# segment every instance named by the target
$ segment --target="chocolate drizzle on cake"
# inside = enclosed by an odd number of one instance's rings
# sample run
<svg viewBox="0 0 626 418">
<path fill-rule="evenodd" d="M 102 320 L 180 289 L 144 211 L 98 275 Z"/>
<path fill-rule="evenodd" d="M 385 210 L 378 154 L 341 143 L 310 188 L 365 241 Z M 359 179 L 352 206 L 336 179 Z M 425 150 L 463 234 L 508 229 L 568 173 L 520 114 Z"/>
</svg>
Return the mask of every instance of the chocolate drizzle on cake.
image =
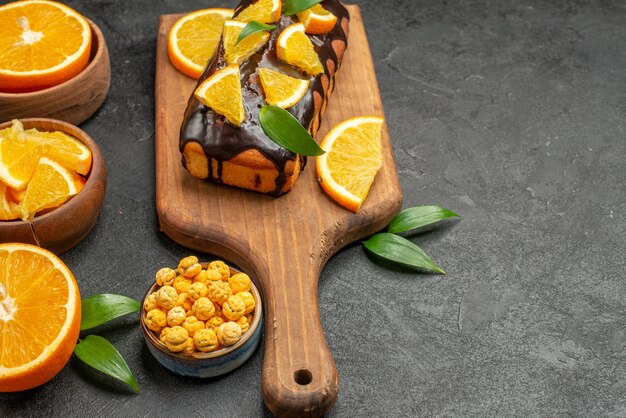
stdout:
<svg viewBox="0 0 626 418">
<path fill-rule="evenodd" d="M 280 195 L 286 178 L 285 167 L 287 161 L 294 161 L 299 157 L 302 168 L 306 162 L 306 157 L 295 154 L 275 143 L 267 137 L 260 126 L 258 117 L 261 106 L 265 104 L 261 84 L 256 71 L 258 67 L 268 68 L 296 78 L 304 79 L 309 78 L 311 82 L 309 90 L 297 104 L 288 109 L 313 136 L 320 125 L 322 109 L 316 108 L 315 95 L 323 100 L 317 106 L 323 108 L 327 97 L 332 89 L 334 75 L 341 63 L 334 48 L 337 42 L 343 43 L 342 52 L 347 45 L 348 10 L 337 0 L 326 0 L 320 4 L 338 18 L 337 23 L 330 33 L 323 35 L 309 35 L 325 71 L 324 73 L 311 78 L 299 70 L 279 60 L 276 51 L 276 40 L 284 28 L 299 21 L 296 16 L 282 16 L 276 24 L 277 28 L 271 34 L 268 44 L 240 66 L 242 90 L 246 119 L 239 128 L 228 123 L 224 117 L 196 100 L 193 94 L 188 102 L 180 134 L 180 147 L 181 153 L 188 142 L 198 142 L 209 160 L 209 181 L 222 183 L 222 163 L 251 148 L 256 149 L 274 164 L 278 172 L 274 195 Z M 218 70 L 226 66 L 222 42 L 199 80 L 198 85 Z M 245 0 L 236 8 L 235 16 L 254 1 Z M 212 159 L 218 162 L 217 174 L 211 168 Z"/>
</svg>

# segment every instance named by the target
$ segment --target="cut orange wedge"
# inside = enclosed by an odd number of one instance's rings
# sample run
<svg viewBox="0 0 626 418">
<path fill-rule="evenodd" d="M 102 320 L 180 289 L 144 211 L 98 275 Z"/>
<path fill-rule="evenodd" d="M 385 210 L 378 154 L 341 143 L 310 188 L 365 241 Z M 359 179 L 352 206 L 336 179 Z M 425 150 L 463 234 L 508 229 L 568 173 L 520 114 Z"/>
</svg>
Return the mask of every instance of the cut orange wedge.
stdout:
<svg viewBox="0 0 626 418">
<path fill-rule="evenodd" d="M 30 0 L 10 3 L 0 6 L 0 77 L 0 91 L 11 92 L 35 91 L 57 85 L 79 74 L 88 63 L 91 50 L 92 34 L 89 24 L 82 16 L 72 9 L 60 3 L 42 0 Z"/>
<path fill-rule="evenodd" d="M 34 173 L 38 163 L 41 151 L 38 145 L 31 142 L 24 141 L 21 137 L 22 128 L 22 124 L 18 122 L 11 127 L 0 132 L 0 180 L 7 185 L 19 191 L 24 190 Z"/>
<path fill-rule="evenodd" d="M 71 272 L 61 260 L 49 251 L 27 244 L 8 243 L 0 245 L 0 392 L 14 392 L 33 388 L 50 380 L 60 371 L 70 358 L 79 335 L 81 311 L 79 288 Z"/>
<path fill-rule="evenodd" d="M 14 201 L 10 193 L 9 189 L 4 183 L 0 182 L 0 221 L 14 220 L 19 218 L 20 214 L 18 206 Z"/>
<path fill-rule="evenodd" d="M 288 26 L 282 31 L 277 40 L 277 55 L 279 59 L 286 63 L 298 68 L 308 74 L 314 76 L 323 73 L 324 69 L 322 65 L 311 41 L 305 33 L 303 23 L 297 23 Z"/>
<path fill-rule="evenodd" d="M 36 213 L 45 209 L 54 208 L 59 206 L 82 190 L 85 182 L 82 178 L 66 169 L 58 163 L 46 157 L 42 157 L 31 180 L 28 185 L 26 192 L 19 206 L 22 219 L 25 220 Z"/>
<path fill-rule="evenodd" d="M 325 9 L 319 4 L 317 4 L 312 7 L 304 11 L 297 14 L 298 19 L 303 23 L 306 33 L 313 34 L 325 34 L 331 31 L 334 27 L 337 21 L 337 17 Z"/>
<path fill-rule="evenodd" d="M 335 126 L 324 138 L 320 146 L 326 153 L 316 158 L 316 171 L 322 187 L 329 196 L 343 206 L 356 213 L 367 196 L 376 176 L 382 165 L 382 156 L 381 135 L 384 118 L 369 116 L 371 117 L 357 117 L 349 119 Z"/>
<path fill-rule="evenodd" d="M 246 37 L 238 44 L 236 44 L 238 38 L 243 29 L 247 25 L 245 23 L 233 20 L 227 20 L 224 24 L 223 37 L 224 55 L 227 65 L 236 64 L 240 65 L 251 56 L 264 46 L 268 42 L 270 35 L 268 31 L 263 31 L 255 33 Z"/>
<path fill-rule="evenodd" d="M 229 122 L 238 127 L 245 119 L 245 113 L 241 88 L 239 65 L 233 64 L 219 70 L 200 84 L 193 94 L 199 101 L 225 117 Z"/>
<path fill-rule="evenodd" d="M 230 19 L 233 15 L 233 9 L 212 8 L 201 10 L 185 15 L 175 23 L 170 31 L 168 39 L 168 54 L 170 61 L 174 67 L 184 74 L 195 79 L 200 77 L 208 61 L 214 54 L 221 38 L 223 26 L 226 19 Z"/>
<path fill-rule="evenodd" d="M 259 77 L 265 94 L 265 100 L 268 104 L 278 106 L 282 108 L 288 108 L 299 102 L 309 89 L 310 81 L 293 78 L 282 73 L 265 68 L 258 68 Z"/>
<path fill-rule="evenodd" d="M 262 23 L 273 23 L 279 20 L 281 14 L 282 6 L 281 0 L 257 0 L 246 8 L 241 11 L 234 19 L 238 21 L 245 22 L 256 21 Z"/>
<path fill-rule="evenodd" d="M 77 139 L 61 131 L 49 132 L 41 132 L 35 129 L 30 129 L 25 131 L 21 137 L 25 141 L 38 145 L 42 154 L 51 158 L 60 163 L 66 168 L 77 172 L 82 175 L 86 175 L 90 172 L 92 163 L 92 153 L 86 145 Z"/>
</svg>

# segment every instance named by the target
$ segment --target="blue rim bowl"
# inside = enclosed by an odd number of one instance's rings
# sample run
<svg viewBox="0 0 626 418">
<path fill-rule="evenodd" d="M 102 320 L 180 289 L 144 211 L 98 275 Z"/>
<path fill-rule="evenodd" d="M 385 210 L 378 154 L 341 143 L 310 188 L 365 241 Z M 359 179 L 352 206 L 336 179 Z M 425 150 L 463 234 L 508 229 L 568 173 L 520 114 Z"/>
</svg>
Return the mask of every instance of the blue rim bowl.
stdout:
<svg viewBox="0 0 626 418">
<path fill-rule="evenodd" d="M 152 331 L 148 329 L 145 323 L 146 310 L 141 308 L 140 322 L 143 335 L 149 350 L 153 356 L 159 363 L 172 372 L 179 375 L 191 377 L 208 378 L 223 375 L 237 368 L 250 358 L 259 344 L 261 337 L 263 317 L 261 296 L 253 282 L 251 292 L 257 301 L 252 322 L 248 330 L 243 334 L 241 339 L 234 345 L 211 352 L 204 353 L 198 352 L 189 354 L 170 352 Z M 155 283 L 147 291 L 143 300 L 159 286 Z M 229 266 L 234 274 L 240 271 Z"/>
</svg>

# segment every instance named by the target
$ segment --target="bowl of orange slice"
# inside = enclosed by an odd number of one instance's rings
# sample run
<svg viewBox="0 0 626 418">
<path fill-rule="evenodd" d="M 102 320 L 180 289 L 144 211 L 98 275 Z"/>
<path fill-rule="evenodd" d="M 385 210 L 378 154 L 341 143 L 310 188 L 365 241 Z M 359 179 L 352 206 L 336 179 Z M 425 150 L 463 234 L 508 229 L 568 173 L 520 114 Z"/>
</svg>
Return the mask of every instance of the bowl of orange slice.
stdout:
<svg viewBox="0 0 626 418">
<path fill-rule="evenodd" d="M 0 39 L 0 121 L 16 118 L 41 117 L 55 118 L 78 125 L 91 116 L 104 102 L 110 88 L 110 60 L 104 36 L 96 24 L 64 4 L 46 0 L 26 0 L 8 3 L 0 6 L 0 25 L 2 32 Z"/>
<path fill-rule="evenodd" d="M 96 222 L 105 193 L 107 178 L 105 162 L 95 141 L 83 131 L 75 126 L 63 121 L 42 118 L 15 120 L 0 124 L 0 242 L 19 242 L 37 245 L 59 254 L 68 250 L 87 236 Z"/>
</svg>

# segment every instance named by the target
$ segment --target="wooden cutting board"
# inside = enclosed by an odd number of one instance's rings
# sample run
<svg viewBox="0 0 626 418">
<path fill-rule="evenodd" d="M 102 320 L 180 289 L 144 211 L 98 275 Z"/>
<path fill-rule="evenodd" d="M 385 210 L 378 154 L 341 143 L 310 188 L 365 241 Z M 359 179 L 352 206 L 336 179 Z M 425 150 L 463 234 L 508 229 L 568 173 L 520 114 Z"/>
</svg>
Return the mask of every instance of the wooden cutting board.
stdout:
<svg viewBox="0 0 626 418">
<path fill-rule="evenodd" d="M 177 72 L 167 58 L 167 36 L 170 28 L 180 15 L 165 15 L 160 17 L 157 45 L 156 78 L 156 199 L 160 228 L 170 237 L 182 245 L 202 252 L 213 254 L 237 265 L 251 276 L 261 289 L 265 308 L 265 353 L 262 380 L 264 400 L 269 409 L 277 415 L 318 416 L 328 411 L 336 401 L 338 390 L 338 376 L 335 364 L 324 337 L 318 310 L 317 290 L 319 274 L 328 259 L 341 248 L 384 228 L 401 207 L 402 197 L 386 125 L 382 134 L 384 162 L 367 199 L 358 214 L 353 214 L 328 198 L 316 181 L 314 159 L 310 158 L 293 191 L 277 198 L 249 191 L 207 183 L 191 176 L 182 166 L 178 145 L 180 127 L 187 101 L 195 85 L 195 81 Z M 355 6 L 348 6 L 351 16 L 349 42 L 342 66 L 336 76 L 336 88 L 330 99 L 316 139 L 321 140 L 331 127 L 350 117 L 368 115 L 384 116 L 370 51 L 359 8 Z"/>
</svg>

